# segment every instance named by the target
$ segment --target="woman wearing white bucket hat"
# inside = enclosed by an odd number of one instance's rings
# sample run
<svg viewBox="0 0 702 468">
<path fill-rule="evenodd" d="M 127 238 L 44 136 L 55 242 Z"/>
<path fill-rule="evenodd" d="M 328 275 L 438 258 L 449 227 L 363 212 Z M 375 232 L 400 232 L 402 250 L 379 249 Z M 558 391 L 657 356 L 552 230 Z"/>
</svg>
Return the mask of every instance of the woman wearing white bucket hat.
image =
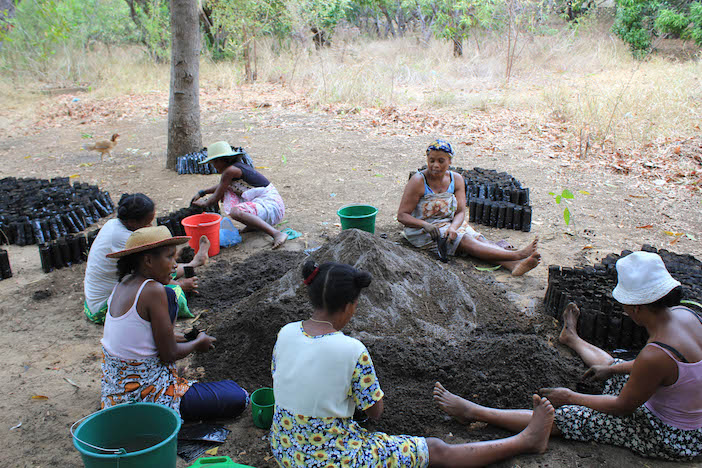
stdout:
<svg viewBox="0 0 702 468">
<path fill-rule="evenodd" d="M 702 455 L 702 318 L 690 309 L 678 305 L 681 298 L 680 283 L 671 277 L 659 255 L 646 252 L 636 252 L 617 261 L 618 282 L 612 296 L 622 304 L 625 312 L 637 324 L 646 328 L 650 339 L 633 362 L 615 359 L 603 350 L 581 339 L 576 330 L 579 311 L 574 303 L 569 304 L 564 313 L 564 325 L 559 341 L 573 349 L 590 368 L 584 375 L 606 380 L 603 395 L 581 394 L 565 388 L 544 388 L 539 392 L 557 408 L 551 435 L 579 441 L 590 441 L 626 447 L 643 456 L 676 460 L 690 459 Z M 502 410 L 483 407 L 449 393 L 438 382 L 434 392 L 436 401 L 448 413 L 462 420 L 478 420 L 513 430 L 523 428 L 530 414 L 525 410 Z"/>
<path fill-rule="evenodd" d="M 193 198 L 191 203 L 197 206 L 204 207 L 223 202 L 223 211 L 237 221 L 246 225 L 248 230 L 255 230 L 262 231 L 273 238 L 272 248 L 276 249 L 286 241 L 288 236 L 275 228 L 275 225 L 282 221 L 285 211 L 283 200 L 272 183 L 255 169 L 245 151 L 239 148 L 235 150 L 225 140 L 209 145 L 208 150 L 208 157 L 199 164 L 210 163 L 222 177 L 218 185 L 199 191 Z M 214 194 L 206 199 L 201 199 L 207 194 Z"/>
</svg>

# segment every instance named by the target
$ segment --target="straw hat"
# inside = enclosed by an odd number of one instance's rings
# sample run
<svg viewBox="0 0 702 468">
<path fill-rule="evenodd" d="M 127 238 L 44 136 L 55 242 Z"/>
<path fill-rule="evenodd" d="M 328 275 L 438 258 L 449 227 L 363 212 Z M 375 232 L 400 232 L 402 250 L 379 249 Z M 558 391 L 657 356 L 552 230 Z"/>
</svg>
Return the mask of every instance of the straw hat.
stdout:
<svg viewBox="0 0 702 468">
<path fill-rule="evenodd" d="M 655 253 L 639 251 L 620 259 L 616 263 L 616 268 L 618 275 L 618 284 L 612 292 L 614 299 L 624 305 L 643 305 L 650 304 L 665 296 L 676 287 L 681 286 L 680 282 L 674 279 L 667 270 L 660 256 Z"/>
<path fill-rule="evenodd" d="M 238 151 L 234 151 L 229 144 L 225 141 L 220 141 L 210 145 L 207 149 L 208 153 L 208 157 L 198 164 L 205 164 L 215 159 L 225 157 L 230 157 L 240 155 L 245 153 Z"/>
<path fill-rule="evenodd" d="M 157 226 L 155 227 L 147 227 L 136 230 L 129 237 L 123 250 L 105 255 L 109 258 L 120 258 L 132 254 L 152 249 L 163 246 L 183 244 L 192 238 L 189 236 L 181 236 L 173 237 L 166 226 Z"/>
</svg>

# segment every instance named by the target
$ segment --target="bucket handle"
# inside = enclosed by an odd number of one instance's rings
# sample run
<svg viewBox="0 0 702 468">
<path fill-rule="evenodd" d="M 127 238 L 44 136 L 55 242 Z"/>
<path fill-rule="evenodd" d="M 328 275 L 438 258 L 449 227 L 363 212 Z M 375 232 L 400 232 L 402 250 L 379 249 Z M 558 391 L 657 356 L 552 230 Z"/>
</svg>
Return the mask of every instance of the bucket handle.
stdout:
<svg viewBox="0 0 702 468">
<path fill-rule="evenodd" d="M 99 447 L 88 443 L 80 439 L 76 436 L 74 432 L 74 428 L 81 422 L 97 413 L 97 411 L 80 419 L 75 422 L 70 428 L 70 432 L 72 437 L 79 442 L 91 448 L 106 452 L 111 453 L 122 455 L 126 455 L 127 451 L 123 448 L 116 449 L 106 448 Z"/>
</svg>

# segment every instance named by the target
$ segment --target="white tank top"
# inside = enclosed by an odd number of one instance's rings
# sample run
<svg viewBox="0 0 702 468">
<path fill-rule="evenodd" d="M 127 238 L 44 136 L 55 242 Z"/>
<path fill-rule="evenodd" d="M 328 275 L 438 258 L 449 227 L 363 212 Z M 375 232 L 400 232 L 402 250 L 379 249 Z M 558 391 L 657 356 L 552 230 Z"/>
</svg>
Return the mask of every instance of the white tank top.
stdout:
<svg viewBox="0 0 702 468">
<path fill-rule="evenodd" d="M 130 309 L 124 315 L 114 318 L 110 312 L 112 298 L 114 294 L 114 289 L 107 302 L 108 310 L 105 318 L 104 333 L 101 342 L 105 350 L 112 356 L 126 360 L 136 360 L 159 355 L 153 336 L 151 323 L 141 318 L 137 311 L 137 304 L 142 290 L 151 279 L 147 279 L 141 285 Z"/>
</svg>

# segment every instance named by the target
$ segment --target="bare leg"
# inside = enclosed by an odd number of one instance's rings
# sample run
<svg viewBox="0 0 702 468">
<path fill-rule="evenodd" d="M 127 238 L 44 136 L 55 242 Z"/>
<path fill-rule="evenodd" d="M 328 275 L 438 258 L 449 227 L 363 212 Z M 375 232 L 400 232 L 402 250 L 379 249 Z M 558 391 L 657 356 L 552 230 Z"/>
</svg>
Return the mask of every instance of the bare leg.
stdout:
<svg viewBox="0 0 702 468">
<path fill-rule="evenodd" d="M 578 336 L 577 331 L 577 324 L 580 311 L 576 304 L 571 302 L 567 306 L 563 313 L 563 319 L 564 325 L 559 337 L 559 342 L 573 349 L 581 358 L 588 367 L 595 365 L 611 365 L 614 360 L 613 357 L 603 350 L 587 342 Z"/>
<path fill-rule="evenodd" d="M 496 261 L 500 265 L 512 272 L 512 276 L 521 276 L 536 267 L 541 262 L 541 256 L 535 249 L 539 238 L 535 238 L 527 247 L 519 251 L 505 249 L 488 240 L 483 236 L 481 236 L 476 239 L 472 239 L 476 242 L 497 249 L 502 252 L 523 253 L 531 251 L 531 252 L 526 258 L 522 257 L 520 259 Z M 466 237 L 463 237 L 460 248 L 462 248 Z M 467 244 L 470 241 L 466 240 Z M 479 258 L 477 255 L 472 255 Z M 489 259 L 483 259 L 489 261 Z"/>
<path fill-rule="evenodd" d="M 506 261 L 506 262 L 523 260 L 535 253 L 537 249 L 538 237 L 525 247 L 519 250 L 508 250 L 498 247 L 486 240 L 479 240 L 467 235 L 463 237 L 459 246 L 459 250 L 469 255 L 485 261 L 496 263 Z"/>
<path fill-rule="evenodd" d="M 210 242 L 208 238 L 204 235 L 202 235 L 199 240 L 199 245 L 197 254 L 193 258 L 189 263 L 178 263 L 176 271 L 176 278 L 179 278 L 183 276 L 185 272 L 184 267 L 186 266 L 190 266 L 194 268 L 205 265 L 209 259 L 208 252 L 210 246 Z M 179 257 L 179 253 L 175 256 Z"/>
<path fill-rule="evenodd" d="M 530 412 L 529 419 L 519 434 L 508 438 L 490 441 L 455 445 L 448 445 L 438 439 L 431 438 L 427 439 L 430 466 L 443 467 L 465 467 L 484 466 L 517 455 L 525 453 L 544 453 L 547 447 L 552 428 L 554 416 L 554 409 L 547 399 L 533 395 L 534 410 Z"/>
<path fill-rule="evenodd" d="M 273 244 L 272 248 L 275 249 L 281 246 L 287 239 L 287 235 L 279 231 L 258 217 L 242 211 L 238 209 L 234 209 L 230 214 L 233 219 L 244 224 L 251 229 L 259 230 L 264 232 L 273 238 Z"/>
</svg>

